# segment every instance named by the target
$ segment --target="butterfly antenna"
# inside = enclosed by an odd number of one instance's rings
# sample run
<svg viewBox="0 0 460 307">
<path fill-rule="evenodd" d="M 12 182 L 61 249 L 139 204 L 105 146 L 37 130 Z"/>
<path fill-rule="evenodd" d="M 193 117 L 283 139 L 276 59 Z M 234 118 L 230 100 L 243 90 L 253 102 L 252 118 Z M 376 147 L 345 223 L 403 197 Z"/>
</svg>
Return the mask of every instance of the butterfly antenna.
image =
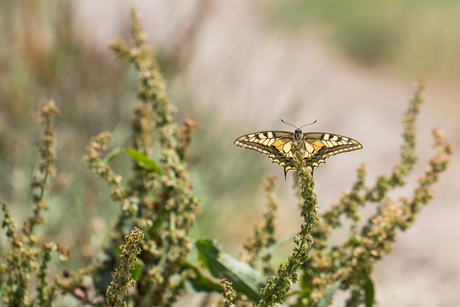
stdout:
<svg viewBox="0 0 460 307">
<path fill-rule="evenodd" d="M 306 126 L 311 125 L 317 122 L 317 120 L 314 121 L 310 123 L 304 125 L 299 128 L 298 128 L 294 125 L 284 121 L 285 120 L 281 119 L 282 122 L 286 124 L 290 125 L 297 129 L 300 129 Z"/>
<path fill-rule="evenodd" d="M 297 129 L 298 129 L 296 126 L 290 123 L 286 122 L 282 119 L 281 120 L 282 122 L 286 124 L 290 125 Z"/>
<path fill-rule="evenodd" d="M 317 122 L 317 120 L 316 120 L 312 122 L 304 125 L 299 128 L 300 129 L 306 126 L 311 125 Z"/>
</svg>

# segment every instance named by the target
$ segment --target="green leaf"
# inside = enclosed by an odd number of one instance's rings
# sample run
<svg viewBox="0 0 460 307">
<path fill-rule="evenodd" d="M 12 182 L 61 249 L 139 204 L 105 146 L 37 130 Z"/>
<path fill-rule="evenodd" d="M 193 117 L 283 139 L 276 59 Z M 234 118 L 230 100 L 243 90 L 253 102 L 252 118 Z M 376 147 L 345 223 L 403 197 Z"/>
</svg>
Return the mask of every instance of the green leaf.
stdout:
<svg viewBox="0 0 460 307">
<path fill-rule="evenodd" d="M 134 149 L 128 148 L 129 149 L 125 149 L 125 152 L 147 169 L 154 172 L 158 174 L 161 174 L 161 169 L 156 162 L 150 159 L 144 154 L 139 152 Z"/>
<path fill-rule="evenodd" d="M 373 282 L 369 276 L 368 276 L 364 285 L 363 288 L 365 292 L 365 295 L 366 307 L 372 307 L 374 304 L 375 300 L 375 295 L 374 286 Z"/>
<path fill-rule="evenodd" d="M 221 285 L 212 281 L 208 278 L 203 275 L 197 267 L 190 263 L 186 262 L 183 267 L 185 269 L 189 269 L 193 270 L 195 274 L 194 278 L 190 280 L 190 283 L 193 289 L 198 292 L 218 292 L 220 293 L 222 289 Z"/>
<path fill-rule="evenodd" d="M 316 307 L 325 307 L 329 306 L 331 301 L 332 301 L 333 297 L 338 289 L 343 279 L 344 278 L 340 278 L 332 284 L 329 288 L 325 290 L 322 296 L 316 305 Z"/>
<path fill-rule="evenodd" d="M 155 235 L 154 234 L 159 228 L 164 220 L 164 216 L 163 215 L 159 215 L 153 222 L 152 226 L 148 229 L 148 233 L 151 235 Z"/>
<path fill-rule="evenodd" d="M 301 277 L 300 280 L 300 285 L 302 289 L 302 292 L 306 295 L 310 293 L 311 293 L 312 286 L 312 282 L 313 278 L 306 272 L 304 272 Z"/>
<path fill-rule="evenodd" d="M 134 269 L 131 273 L 133 279 L 138 282 L 139 281 L 141 276 L 142 276 L 142 272 L 143 270 L 142 266 L 135 262 Z"/>
<path fill-rule="evenodd" d="M 123 152 L 120 147 L 118 147 L 114 149 L 101 161 L 105 164 L 107 164 L 109 163 L 117 157 Z"/>
<path fill-rule="evenodd" d="M 238 292 L 243 293 L 249 298 L 254 301 L 259 301 L 261 298 L 259 289 L 265 286 L 265 280 L 260 272 L 259 272 L 247 264 L 240 261 L 227 254 L 221 252 L 221 248 L 215 240 L 207 239 L 201 239 L 196 242 L 196 246 L 198 250 L 200 262 L 209 270 L 214 277 L 219 278 L 225 278 L 232 283 L 233 288 Z"/>
</svg>

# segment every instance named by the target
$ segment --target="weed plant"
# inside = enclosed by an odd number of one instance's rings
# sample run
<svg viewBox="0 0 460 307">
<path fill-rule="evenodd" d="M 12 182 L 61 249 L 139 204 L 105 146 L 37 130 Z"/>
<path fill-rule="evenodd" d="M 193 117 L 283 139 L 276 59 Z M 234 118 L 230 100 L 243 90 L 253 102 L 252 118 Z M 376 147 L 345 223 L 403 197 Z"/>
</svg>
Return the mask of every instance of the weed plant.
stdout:
<svg viewBox="0 0 460 307">
<path fill-rule="evenodd" d="M 188 165 L 192 134 L 197 125 L 189 119 L 180 126 L 172 120 L 176 109 L 166 94 L 166 85 L 152 52 L 147 46 L 146 36 L 137 13 L 133 9 L 130 43 L 120 39 L 109 46 L 117 57 L 133 65 L 139 73 L 138 101 L 132 126 L 132 145 L 102 155 L 112 137 L 109 132 L 103 132 L 92 138 L 84 156 L 87 167 L 111 187 L 110 198 L 121 208 L 106 245 L 101 247 L 103 259 L 81 269 L 66 271 L 55 277 L 48 270 L 52 251 L 57 251 L 61 260 L 67 260 L 67 249 L 60 244 L 47 242 L 46 238 L 36 234 L 36 225 L 46 226 L 44 215 L 48 207 L 45 193 L 50 187 L 49 181 L 56 175 L 54 146 L 55 138 L 52 116 L 60 113 L 51 99 L 40 109 L 39 118 L 44 128 L 44 133 L 38 144 L 41 176 L 32 180 L 31 186 L 35 190 L 31 215 L 19 229 L 12 219 L 7 201 L 1 201 L 8 245 L 0 260 L 0 294 L 2 303 L 9 306 L 50 306 L 64 296 L 72 296 L 80 306 L 173 306 L 186 292 L 205 293 L 199 305 L 215 304 L 223 306 L 273 306 L 284 304 L 294 306 L 329 306 L 338 288 L 349 292 L 346 306 L 371 306 L 375 303 L 372 273 L 375 263 L 391 251 L 398 229 L 403 231 L 411 226 L 422 206 L 428 203 L 434 195 L 432 187 L 448 164 L 452 149 L 440 131 L 433 130 L 434 144 L 437 151 L 410 197 L 394 199 L 388 195 L 392 189 L 403 186 L 416 161 L 416 119 L 422 101 L 423 77 L 419 78 L 415 94 L 403 119 L 404 127 L 401 159 L 389 175 L 379 175 L 372 186 L 366 186 L 366 170 L 364 164 L 358 169 L 356 182 L 331 208 L 322 214 L 317 213 L 318 204 L 311 169 L 306 168 L 301 157 L 302 147 L 294 146 L 300 213 L 303 220 L 294 238 L 295 248 L 287 260 L 274 269 L 269 255 L 283 242 L 276 242 L 274 234 L 277 203 L 273 191 L 275 180 L 270 177 L 265 185 L 268 197 L 267 211 L 263 220 L 243 246 L 244 252 L 239 260 L 223 252 L 217 241 L 210 238 L 192 239 L 190 234 L 199 212 L 200 202 L 192 193 L 192 183 Z M 110 165 L 123 155 L 131 159 L 131 174 L 126 181 Z M 345 228 L 345 219 L 352 221 L 347 230 L 347 239 L 343 244 L 329 245 L 328 239 L 334 229 Z M 364 222 L 358 210 L 367 204 L 374 204 L 377 212 Z M 192 262 L 189 256 L 192 248 L 198 252 L 198 261 Z M 154 157 L 154 144 L 159 145 L 160 152 Z"/>
</svg>

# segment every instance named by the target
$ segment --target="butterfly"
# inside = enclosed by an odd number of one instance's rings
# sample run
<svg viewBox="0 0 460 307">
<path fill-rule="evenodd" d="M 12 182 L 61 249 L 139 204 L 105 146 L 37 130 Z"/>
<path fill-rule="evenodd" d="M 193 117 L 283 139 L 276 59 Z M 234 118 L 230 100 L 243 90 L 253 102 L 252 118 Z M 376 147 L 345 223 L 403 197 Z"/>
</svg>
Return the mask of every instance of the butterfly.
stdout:
<svg viewBox="0 0 460 307">
<path fill-rule="evenodd" d="M 291 125 L 296 128 L 294 132 L 278 131 L 265 131 L 250 133 L 239 137 L 234 142 L 237 146 L 254 150 L 267 155 L 272 161 L 284 167 L 285 178 L 289 171 L 295 170 L 292 147 L 294 142 L 300 142 L 304 149 L 303 158 L 307 166 L 311 167 L 312 171 L 322 163 L 325 163 L 328 157 L 334 155 L 344 152 L 358 150 L 364 147 L 359 142 L 349 137 L 331 133 L 315 132 L 303 133 L 301 129 L 306 125 L 299 128 L 282 120 L 280 120 L 284 123 Z"/>
</svg>

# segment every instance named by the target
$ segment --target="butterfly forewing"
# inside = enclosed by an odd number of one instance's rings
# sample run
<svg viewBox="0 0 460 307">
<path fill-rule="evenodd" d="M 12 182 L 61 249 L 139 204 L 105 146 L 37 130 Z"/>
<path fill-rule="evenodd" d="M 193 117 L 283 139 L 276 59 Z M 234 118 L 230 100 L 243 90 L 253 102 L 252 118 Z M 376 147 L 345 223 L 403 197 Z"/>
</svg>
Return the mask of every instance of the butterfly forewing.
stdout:
<svg viewBox="0 0 460 307">
<path fill-rule="evenodd" d="M 294 134 L 290 132 L 280 131 L 263 131 L 244 135 L 235 140 L 236 145 L 241 147 L 255 150 L 261 153 L 267 154 L 271 161 L 284 167 L 285 175 L 291 170 L 295 169 L 292 150 L 292 146 L 294 141 Z M 304 160 L 312 169 L 325 161 L 329 156 L 349 151 L 361 149 L 362 145 L 357 141 L 351 138 L 335 134 L 315 132 L 316 133 L 303 133 L 304 151 Z"/>
</svg>

